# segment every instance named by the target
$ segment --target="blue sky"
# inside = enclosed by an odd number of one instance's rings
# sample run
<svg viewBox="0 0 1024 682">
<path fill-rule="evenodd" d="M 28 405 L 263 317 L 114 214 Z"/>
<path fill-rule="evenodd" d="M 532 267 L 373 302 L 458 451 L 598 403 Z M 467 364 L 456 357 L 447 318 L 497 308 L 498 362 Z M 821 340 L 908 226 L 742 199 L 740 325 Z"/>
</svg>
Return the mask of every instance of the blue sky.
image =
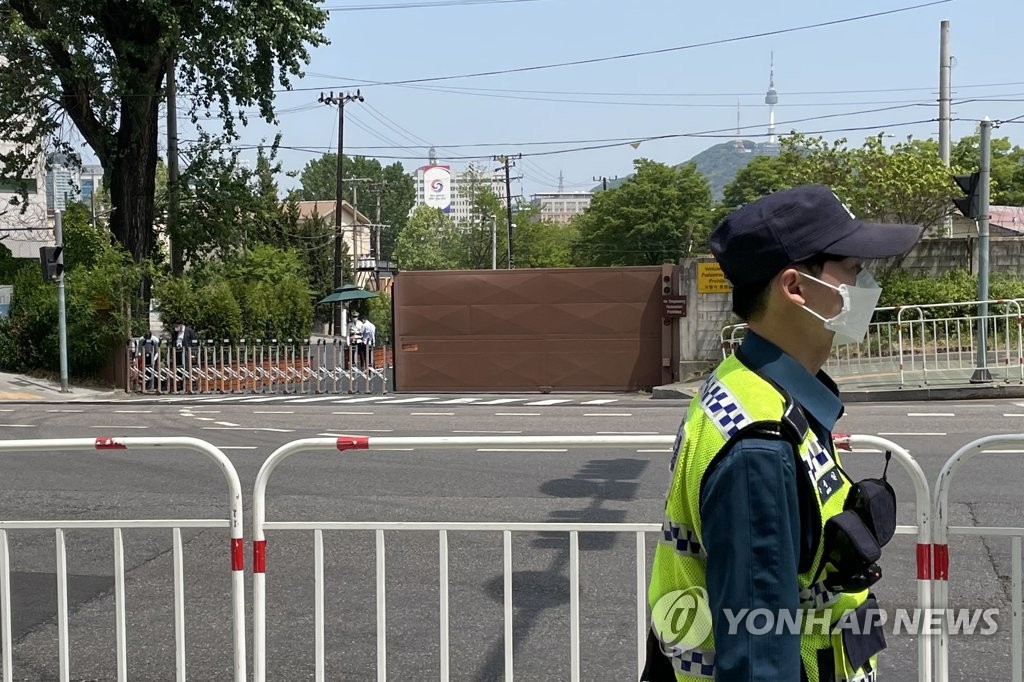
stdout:
<svg viewBox="0 0 1024 682">
<path fill-rule="evenodd" d="M 820 131 L 867 126 L 869 130 L 824 134 L 829 138 L 844 136 L 857 143 L 877 131 L 921 137 L 936 136 L 937 123 L 897 124 L 936 118 L 940 20 L 950 20 L 954 109 L 953 140 L 972 132 L 981 116 L 1003 121 L 1024 114 L 1024 75 L 1019 68 L 1019 46 L 1008 27 L 1024 26 L 1024 1 L 998 0 L 983 4 L 959 0 L 887 16 L 726 44 L 600 63 L 495 76 L 433 82 L 424 87 L 358 85 L 358 81 L 391 81 L 547 64 L 731 38 L 911 6 L 924 0 L 866 0 L 856 3 L 791 0 L 769 3 L 749 1 L 696 3 L 683 0 L 640 0 L 629 4 L 602 0 L 538 0 L 517 3 L 392 10 L 332 12 L 327 31 L 331 44 L 313 51 L 306 77 L 293 86 L 316 89 L 279 94 L 280 126 L 274 127 L 257 122 L 242 130 L 242 144 L 255 144 L 280 130 L 284 147 L 335 148 L 337 111 L 315 103 L 320 90 L 351 91 L 360 86 L 367 102 L 346 106 L 345 152 L 400 158 L 408 171 L 424 163 L 426 142 L 437 147 L 440 159 L 458 168 L 468 163 L 453 157 L 524 153 L 517 190 L 526 194 L 554 190 L 562 172 L 567 190 L 590 189 L 595 176 L 627 175 L 638 156 L 676 164 L 723 139 L 684 138 L 538 156 L 527 154 L 588 146 L 574 141 L 611 138 L 638 139 L 651 136 L 736 128 L 737 100 L 746 137 L 766 132 L 769 55 L 774 51 L 778 130 Z M 285 149 L 281 154 L 285 170 L 299 170 L 314 155 Z M 994 132 L 1024 146 L 1024 124 L 1007 124 Z M 395 3 L 409 0 L 326 0 L 326 7 Z M 788 125 L 784 122 L 832 114 L 844 115 Z M 1018 100 L 955 103 L 969 98 Z M 903 107 L 856 115 L 851 111 Z M 282 189 L 296 184 L 295 179 L 281 178 Z M 533 146 L 524 143 L 552 141 L 560 144 Z"/>
</svg>

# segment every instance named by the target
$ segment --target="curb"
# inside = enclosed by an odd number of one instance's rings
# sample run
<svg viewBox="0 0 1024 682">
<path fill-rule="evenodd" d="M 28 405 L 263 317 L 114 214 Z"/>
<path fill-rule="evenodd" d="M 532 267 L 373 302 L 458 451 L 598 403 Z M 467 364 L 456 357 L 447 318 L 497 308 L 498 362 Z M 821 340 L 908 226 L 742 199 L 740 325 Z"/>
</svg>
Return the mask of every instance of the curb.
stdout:
<svg viewBox="0 0 1024 682">
<path fill-rule="evenodd" d="M 868 389 L 839 386 L 841 399 L 846 403 L 871 402 L 929 401 L 986 399 L 1001 398 L 1024 398 L 1024 384 L 1003 384 L 992 384 L 922 387 Z M 672 384 L 653 388 L 651 399 L 692 399 L 699 390 L 699 385 L 689 385 Z"/>
</svg>

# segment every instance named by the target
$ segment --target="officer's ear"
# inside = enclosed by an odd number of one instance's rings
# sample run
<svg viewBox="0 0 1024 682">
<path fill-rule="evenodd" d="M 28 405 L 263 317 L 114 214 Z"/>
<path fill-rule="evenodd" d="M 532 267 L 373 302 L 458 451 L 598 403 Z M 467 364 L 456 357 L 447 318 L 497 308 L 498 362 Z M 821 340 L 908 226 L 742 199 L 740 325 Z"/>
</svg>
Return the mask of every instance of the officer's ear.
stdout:
<svg viewBox="0 0 1024 682">
<path fill-rule="evenodd" d="M 807 282 L 800 271 L 793 267 L 784 269 L 777 277 L 776 285 L 783 297 L 793 303 L 800 306 L 806 305 L 803 288 Z"/>
</svg>

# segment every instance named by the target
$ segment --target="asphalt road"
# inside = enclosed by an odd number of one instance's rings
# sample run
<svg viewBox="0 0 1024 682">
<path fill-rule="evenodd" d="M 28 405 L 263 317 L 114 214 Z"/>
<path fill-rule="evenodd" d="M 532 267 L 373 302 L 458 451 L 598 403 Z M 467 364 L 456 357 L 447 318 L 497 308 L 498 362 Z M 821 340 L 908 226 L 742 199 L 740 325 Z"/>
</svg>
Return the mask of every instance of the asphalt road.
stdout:
<svg viewBox="0 0 1024 682">
<path fill-rule="evenodd" d="M 667 448 L 519 450 L 503 449 L 356 451 L 297 455 L 281 465 L 268 488 L 268 520 L 659 522 L 668 478 Z M 347 433 L 377 436 L 675 434 L 685 407 L 682 402 L 621 398 L 610 404 L 582 404 L 602 396 L 577 397 L 568 405 L 493 404 L 230 402 L 0 405 L 1 437 L 196 436 L 221 448 L 237 468 L 245 497 L 247 539 L 251 532 L 251 492 L 258 467 L 275 448 L 297 438 Z M 220 472 L 199 454 L 168 450 L 4 454 L 0 519 L 226 518 L 227 493 Z M 569 676 L 569 554 L 564 534 L 525 534 L 513 536 L 516 679 L 561 681 Z M 633 536 L 581 536 L 581 660 L 584 680 L 635 680 L 635 542 Z M 449 533 L 452 680 L 490 680 L 502 678 L 502 534 Z M 438 674 L 438 539 L 433 532 L 387 533 L 388 679 L 432 679 Z M 1024 432 L 1024 402 L 852 404 L 838 430 L 884 436 L 907 447 L 933 482 L 946 459 L 961 445 L 987 434 Z M 325 531 L 327 679 L 374 680 L 376 667 L 374 535 L 371 531 Z M 175 679 L 171 531 L 126 530 L 129 679 Z M 268 680 L 313 680 L 313 533 L 281 530 L 268 532 Z M 1010 545 L 1007 539 L 956 538 L 950 545 L 953 604 L 1000 609 L 998 634 L 954 638 L 952 679 L 1009 679 Z M 187 677 L 198 680 L 230 680 L 230 592 L 227 530 L 184 529 Z M 67 532 L 71 620 L 71 680 L 115 680 L 112 533 L 106 529 Z M 15 680 L 57 679 L 53 531 L 10 530 Z M 953 488 L 953 521 L 964 525 L 1024 525 L 1022 446 L 1014 453 L 984 456 L 963 467 Z M 887 607 L 913 607 L 916 599 L 914 537 L 898 536 L 887 549 L 877 593 Z M 916 680 L 916 639 L 898 634 L 882 662 L 886 680 Z M 895 465 L 889 469 L 900 500 L 901 523 L 914 522 L 913 487 Z M 883 467 L 880 454 L 856 452 L 844 456 L 851 474 L 878 476 Z M 247 574 L 247 614 L 251 614 L 251 579 Z"/>
</svg>

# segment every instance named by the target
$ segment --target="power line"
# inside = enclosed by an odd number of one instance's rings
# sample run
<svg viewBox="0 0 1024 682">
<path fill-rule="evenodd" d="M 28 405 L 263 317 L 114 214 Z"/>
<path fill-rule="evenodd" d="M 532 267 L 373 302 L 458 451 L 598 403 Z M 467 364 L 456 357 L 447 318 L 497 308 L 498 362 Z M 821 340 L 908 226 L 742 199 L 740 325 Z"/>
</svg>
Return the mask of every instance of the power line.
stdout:
<svg viewBox="0 0 1024 682">
<path fill-rule="evenodd" d="M 425 0 L 420 2 L 396 3 L 357 5 L 342 5 L 322 8 L 328 12 L 339 12 L 391 10 L 451 7 L 486 5 L 518 4 L 535 2 L 539 0 Z"/>
<path fill-rule="evenodd" d="M 664 48 L 570 61 L 451 75 L 416 78 L 388 81 L 365 81 L 359 84 L 367 86 L 382 85 L 402 85 L 528 72 L 573 66 L 586 65 L 653 55 L 664 54 L 706 47 L 726 44 L 832 26 L 911 11 L 952 2 L 954 0 L 935 0 L 925 3 L 834 20 L 719 39 Z"/>
</svg>

